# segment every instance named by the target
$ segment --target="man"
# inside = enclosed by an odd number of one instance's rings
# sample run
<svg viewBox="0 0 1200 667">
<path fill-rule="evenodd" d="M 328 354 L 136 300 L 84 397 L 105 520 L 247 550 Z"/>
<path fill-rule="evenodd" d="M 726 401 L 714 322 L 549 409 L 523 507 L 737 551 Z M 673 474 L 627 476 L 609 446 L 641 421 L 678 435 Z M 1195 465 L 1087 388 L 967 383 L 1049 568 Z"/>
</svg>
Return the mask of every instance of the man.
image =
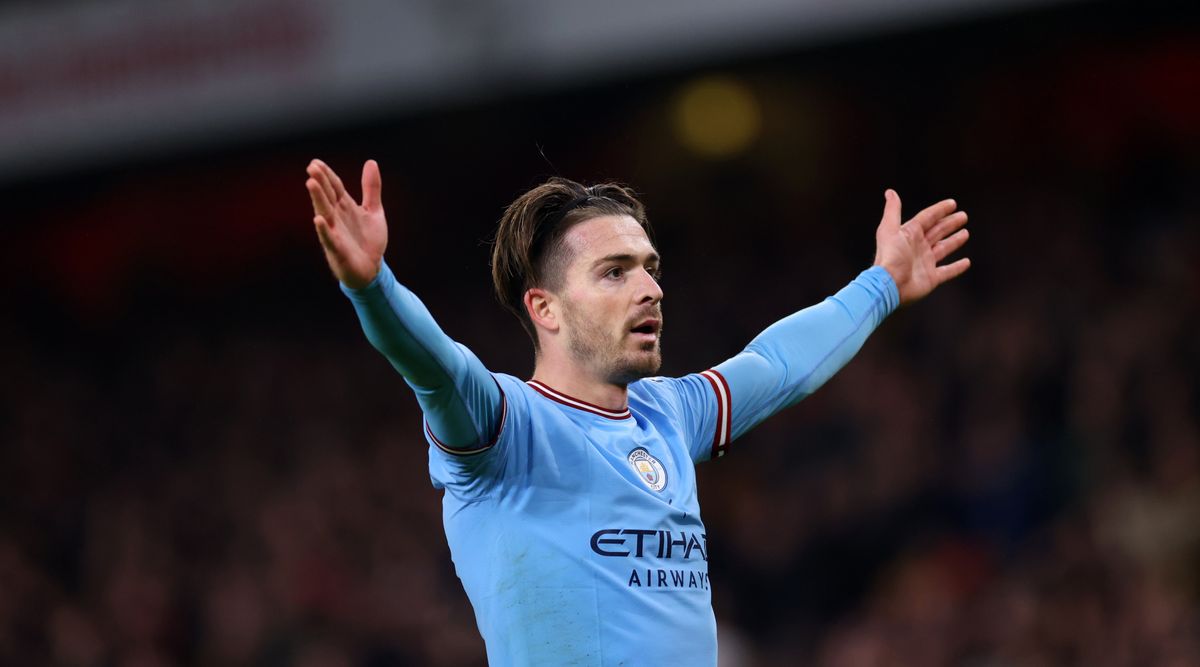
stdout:
<svg viewBox="0 0 1200 667">
<path fill-rule="evenodd" d="M 707 537 L 699 514 L 694 464 L 726 454 L 733 440 L 764 419 L 813 392 L 854 355 L 869 334 L 895 307 L 921 298 L 968 268 L 968 259 L 937 265 L 967 241 L 966 218 L 951 199 L 939 202 L 901 225 L 899 195 L 888 189 L 874 265 L 828 300 L 778 321 L 755 338 L 743 352 L 709 370 L 679 378 L 652 377 L 660 367 L 663 320 L 658 255 L 649 238 L 645 211 L 631 190 L 610 183 L 588 187 L 558 177 L 520 196 L 505 212 L 497 229 L 492 268 L 497 297 L 519 318 L 534 342 L 535 368 L 531 380 L 490 373 L 467 348 L 447 338 L 418 299 L 398 283 L 383 258 L 387 238 L 378 165 L 369 160 L 362 169 L 362 204 L 355 203 L 336 174 L 323 161 L 311 162 L 306 183 L 315 211 L 314 223 L 330 267 L 358 313 L 366 335 L 410 384 L 423 410 L 434 487 L 444 489 L 444 526 L 458 574 L 472 603 L 491 665 L 715 665 L 716 633 L 707 568 Z"/>
</svg>

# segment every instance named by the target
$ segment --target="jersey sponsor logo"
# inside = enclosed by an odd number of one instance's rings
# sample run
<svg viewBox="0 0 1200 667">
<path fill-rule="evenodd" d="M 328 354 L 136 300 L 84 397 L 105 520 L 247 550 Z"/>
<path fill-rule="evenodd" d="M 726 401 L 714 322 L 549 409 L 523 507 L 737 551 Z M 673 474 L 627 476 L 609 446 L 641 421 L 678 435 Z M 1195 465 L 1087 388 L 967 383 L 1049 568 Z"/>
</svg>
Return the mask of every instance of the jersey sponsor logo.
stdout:
<svg viewBox="0 0 1200 667">
<path fill-rule="evenodd" d="M 690 588 L 704 590 L 709 590 L 710 586 L 708 572 L 679 569 L 632 569 L 627 582 L 627 588 Z"/>
<path fill-rule="evenodd" d="M 641 480 L 653 491 L 660 492 L 666 487 L 667 477 L 665 469 L 661 462 L 653 456 L 644 448 L 639 447 L 631 451 L 628 457 L 628 462 Z"/>
<path fill-rule="evenodd" d="M 672 559 L 684 567 L 668 568 L 653 568 L 646 565 L 655 564 L 642 561 L 633 561 L 627 581 L 627 588 L 663 588 L 709 590 L 710 584 L 707 569 L 707 543 L 705 534 L 680 531 L 624 528 L 610 528 L 596 531 L 591 537 L 590 544 L 592 551 L 601 556 L 617 558 L 656 559 L 663 560 Z"/>
<path fill-rule="evenodd" d="M 612 557 L 621 557 L 670 559 L 674 558 L 685 559 L 699 558 L 706 561 L 707 557 L 706 535 L 681 531 L 641 529 L 628 528 L 624 529 L 611 528 L 598 530 L 592 535 L 590 543 L 593 551 L 598 555 Z"/>
</svg>

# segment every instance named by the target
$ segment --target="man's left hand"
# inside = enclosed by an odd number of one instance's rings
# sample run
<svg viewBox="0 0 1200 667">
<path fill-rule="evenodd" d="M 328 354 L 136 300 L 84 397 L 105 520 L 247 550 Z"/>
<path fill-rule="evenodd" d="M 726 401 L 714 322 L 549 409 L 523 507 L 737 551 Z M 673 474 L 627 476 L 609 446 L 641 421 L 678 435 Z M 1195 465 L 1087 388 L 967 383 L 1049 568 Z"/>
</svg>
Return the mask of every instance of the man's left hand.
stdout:
<svg viewBox="0 0 1200 667">
<path fill-rule="evenodd" d="M 967 213 L 956 210 L 956 201 L 947 199 L 926 208 L 901 225 L 901 202 L 897 193 L 890 189 L 885 192 L 885 208 L 881 222 L 876 232 L 877 249 L 874 264 L 887 270 L 895 282 L 899 292 L 901 305 L 921 299 L 942 284 L 959 276 L 969 268 L 971 260 L 964 258 L 939 266 L 940 262 L 963 246 L 968 239 L 969 233 L 963 227 L 967 222 Z"/>
</svg>

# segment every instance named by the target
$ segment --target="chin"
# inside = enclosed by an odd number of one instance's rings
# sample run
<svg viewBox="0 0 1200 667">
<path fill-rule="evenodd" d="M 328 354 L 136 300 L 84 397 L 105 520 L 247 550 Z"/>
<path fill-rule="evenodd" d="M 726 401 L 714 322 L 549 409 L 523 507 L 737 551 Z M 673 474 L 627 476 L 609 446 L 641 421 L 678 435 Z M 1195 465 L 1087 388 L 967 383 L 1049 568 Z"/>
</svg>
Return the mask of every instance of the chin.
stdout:
<svg viewBox="0 0 1200 667">
<path fill-rule="evenodd" d="M 644 351 L 631 358 L 624 359 L 622 364 L 610 374 L 610 381 L 616 384 L 628 384 L 640 379 L 656 375 L 661 367 L 662 363 L 661 353 L 656 345 L 653 350 Z"/>
</svg>

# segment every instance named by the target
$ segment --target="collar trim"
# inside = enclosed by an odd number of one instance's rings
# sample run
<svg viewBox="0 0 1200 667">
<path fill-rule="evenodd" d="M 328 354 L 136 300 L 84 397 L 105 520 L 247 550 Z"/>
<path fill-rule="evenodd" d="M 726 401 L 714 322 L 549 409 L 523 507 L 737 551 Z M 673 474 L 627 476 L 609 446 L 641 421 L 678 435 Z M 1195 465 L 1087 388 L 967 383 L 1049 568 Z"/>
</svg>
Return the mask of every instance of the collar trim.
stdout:
<svg viewBox="0 0 1200 667">
<path fill-rule="evenodd" d="M 615 411 L 592 404 L 559 392 L 536 380 L 527 380 L 527 384 L 539 393 L 549 399 L 577 409 L 610 419 L 619 420 L 628 418 L 632 416 L 628 407 L 620 411 Z"/>
</svg>

